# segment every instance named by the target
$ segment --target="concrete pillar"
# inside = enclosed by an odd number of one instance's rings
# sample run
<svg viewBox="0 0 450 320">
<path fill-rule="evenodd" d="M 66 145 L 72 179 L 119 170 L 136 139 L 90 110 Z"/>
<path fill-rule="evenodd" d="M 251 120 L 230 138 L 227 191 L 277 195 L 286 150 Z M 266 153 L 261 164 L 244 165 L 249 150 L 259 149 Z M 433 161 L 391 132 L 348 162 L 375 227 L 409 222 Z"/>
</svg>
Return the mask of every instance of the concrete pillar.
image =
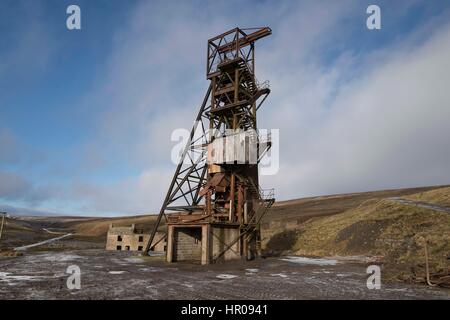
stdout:
<svg viewBox="0 0 450 320">
<path fill-rule="evenodd" d="M 234 214 L 235 214 L 234 208 L 235 204 L 235 175 L 233 174 L 231 175 L 230 188 L 230 206 L 229 217 L 229 221 L 232 222 L 235 220 Z"/>
<path fill-rule="evenodd" d="M 167 247 L 166 258 L 169 263 L 173 262 L 173 254 L 174 236 L 174 226 L 170 225 L 168 226 L 167 237 Z"/>
<path fill-rule="evenodd" d="M 210 255 L 211 251 L 210 246 L 211 246 L 210 235 L 211 230 L 210 229 L 210 225 L 208 224 L 204 224 L 206 225 L 202 225 L 202 240 L 201 263 L 202 265 L 211 263 L 210 262 L 210 258 L 211 259 Z"/>
</svg>

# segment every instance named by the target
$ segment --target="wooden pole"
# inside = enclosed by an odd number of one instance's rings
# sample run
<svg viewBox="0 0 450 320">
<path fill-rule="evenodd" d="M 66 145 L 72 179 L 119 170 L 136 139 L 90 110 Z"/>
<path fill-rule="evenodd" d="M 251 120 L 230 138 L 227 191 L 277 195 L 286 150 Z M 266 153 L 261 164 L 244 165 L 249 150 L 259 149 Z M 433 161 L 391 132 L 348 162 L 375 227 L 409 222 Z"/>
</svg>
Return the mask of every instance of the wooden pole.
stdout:
<svg viewBox="0 0 450 320">
<path fill-rule="evenodd" d="M 2 216 L 2 221 L 0 229 L 0 240 L 2 237 L 3 228 L 4 224 L 4 221 L 6 213 L 7 212 L 1 212 Z"/>
<path fill-rule="evenodd" d="M 425 251 L 426 273 L 426 281 L 429 286 L 435 286 L 435 285 L 431 283 L 430 276 L 429 265 L 428 250 L 427 246 L 427 242 L 425 239 L 424 247 Z"/>
</svg>

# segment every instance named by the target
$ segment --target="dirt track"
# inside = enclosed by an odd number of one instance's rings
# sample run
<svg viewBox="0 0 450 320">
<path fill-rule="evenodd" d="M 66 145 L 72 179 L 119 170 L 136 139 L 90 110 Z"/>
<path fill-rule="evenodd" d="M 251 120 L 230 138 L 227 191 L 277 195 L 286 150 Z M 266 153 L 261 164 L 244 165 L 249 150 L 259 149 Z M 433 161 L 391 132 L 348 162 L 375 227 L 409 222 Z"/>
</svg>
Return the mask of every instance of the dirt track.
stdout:
<svg viewBox="0 0 450 320">
<path fill-rule="evenodd" d="M 436 211 L 441 212 L 450 213 L 450 208 L 448 207 L 438 205 L 421 201 L 416 201 L 407 199 L 397 198 L 389 198 L 389 199 L 398 203 L 406 205 L 419 207 Z"/>
<path fill-rule="evenodd" d="M 41 252 L 29 253 L 20 257 L 0 258 L 0 299 L 334 299 L 450 299 L 450 291 L 403 284 L 382 285 L 381 290 L 369 290 L 366 286 L 366 265 L 361 263 L 342 262 L 305 260 L 300 264 L 284 258 L 261 259 L 245 263 L 239 261 L 230 263 L 205 266 L 186 264 L 167 264 L 158 258 L 143 259 L 126 252 L 107 252 L 103 250 L 74 250 L 61 252 Z M 66 285 L 67 277 L 66 268 L 71 265 L 78 265 L 81 270 L 81 290 L 69 290 Z"/>
</svg>

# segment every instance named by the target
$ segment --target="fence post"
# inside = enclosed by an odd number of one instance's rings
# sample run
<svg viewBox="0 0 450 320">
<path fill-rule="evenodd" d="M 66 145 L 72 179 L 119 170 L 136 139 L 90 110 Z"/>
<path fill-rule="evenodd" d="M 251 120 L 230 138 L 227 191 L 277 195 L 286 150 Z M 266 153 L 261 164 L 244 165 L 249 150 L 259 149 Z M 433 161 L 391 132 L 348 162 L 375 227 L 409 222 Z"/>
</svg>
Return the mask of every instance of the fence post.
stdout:
<svg viewBox="0 0 450 320">
<path fill-rule="evenodd" d="M 2 221 L 0 229 L 0 239 L 2 238 L 2 234 L 3 230 L 4 221 L 6 214 L 6 212 L 0 212 L 1 215 L 2 213 Z"/>
</svg>

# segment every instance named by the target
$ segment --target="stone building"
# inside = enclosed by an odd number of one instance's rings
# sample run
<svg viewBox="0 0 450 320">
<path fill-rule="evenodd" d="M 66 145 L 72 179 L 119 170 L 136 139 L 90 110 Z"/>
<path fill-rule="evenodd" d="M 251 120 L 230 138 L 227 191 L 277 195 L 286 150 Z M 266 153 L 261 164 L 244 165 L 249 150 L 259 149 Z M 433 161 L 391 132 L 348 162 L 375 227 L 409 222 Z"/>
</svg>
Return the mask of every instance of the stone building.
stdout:
<svg viewBox="0 0 450 320">
<path fill-rule="evenodd" d="M 146 233 L 141 229 L 137 229 L 133 223 L 130 227 L 115 227 L 111 224 L 107 234 L 106 250 L 114 250 L 137 251 L 142 251 L 146 246 L 148 242 L 150 237 L 150 233 Z M 166 235 L 161 232 L 157 232 L 154 238 L 153 243 L 151 247 L 151 251 L 160 252 L 165 252 L 167 243 L 166 242 Z"/>
</svg>

